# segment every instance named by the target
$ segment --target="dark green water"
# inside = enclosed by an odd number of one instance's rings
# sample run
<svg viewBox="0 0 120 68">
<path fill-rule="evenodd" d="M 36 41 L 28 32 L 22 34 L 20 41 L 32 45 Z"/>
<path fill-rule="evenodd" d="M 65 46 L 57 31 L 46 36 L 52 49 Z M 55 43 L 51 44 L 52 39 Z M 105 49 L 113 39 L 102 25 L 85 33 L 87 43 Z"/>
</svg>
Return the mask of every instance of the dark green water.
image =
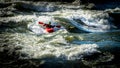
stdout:
<svg viewBox="0 0 120 68">
<path fill-rule="evenodd" d="M 31 12 L 26 11 L 14 10 L 16 11 L 14 15 L 15 16 L 1 17 L 0 18 L 1 22 L 0 23 L 0 67 L 3 68 L 119 68 L 120 63 L 120 37 L 120 33 L 119 29 L 115 28 L 108 29 L 110 26 L 111 28 L 113 24 L 109 24 L 110 22 L 115 23 L 115 21 L 113 22 L 111 18 L 109 16 L 105 11 L 92 10 L 88 10 L 78 9 L 77 10 L 66 8 L 67 9 L 62 9 L 55 12 L 37 12 L 29 11 Z M 59 23 L 65 27 L 65 30 L 60 30 L 53 33 L 47 34 L 42 34 L 38 35 L 31 31 L 28 27 L 29 25 L 34 24 L 33 20 L 49 20 L 50 17 L 56 18 Z M 83 28 L 86 28 L 90 30 L 95 28 L 100 30 L 103 29 L 108 30 L 108 32 L 102 32 L 92 33 L 83 31 L 87 29 L 80 30 L 72 24 L 70 23 L 71 21 L 64 19 L 67 17 L 74 18 L 78 18 L 82 20 L 82 21 L 87 23 L 79 23 L 84 26 L 86 26 Z M 115 9 L 111 9 L 110 11 L 117 10 Z M 101 29 L 97 26 L 100 25 Z M 88 26 L 90 25 L 96 25 L 94 26 Z M 37 15 L 35 17 L 34 13 L 35 14 Z"/>
</svg>

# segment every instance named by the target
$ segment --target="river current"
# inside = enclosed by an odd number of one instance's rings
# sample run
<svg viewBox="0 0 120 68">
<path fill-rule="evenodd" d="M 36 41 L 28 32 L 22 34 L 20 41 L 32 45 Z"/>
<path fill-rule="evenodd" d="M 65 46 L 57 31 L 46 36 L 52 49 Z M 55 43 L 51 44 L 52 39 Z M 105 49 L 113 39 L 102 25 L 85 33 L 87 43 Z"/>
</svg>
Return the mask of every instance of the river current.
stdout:
<svg viewBox="0 0 120 68">
<path fill-rule="evenodd" d="M 113 18 L 112 19 L 106 11 L 108 10 L 84 10 L 79 8 L 73 9 L 69 8 L 70 6 L 66 8 L 67 7 L 54 11 L 52 11 L 51 7 L 39 9 L 40 10 L 44 10 L 49 12 L 19 12 L 21 11 L 16 12 L 16 16 L 11 17 L 7 17 L 0 19 L 10 23 L 6 23 L 2 24 L 2 27 L 0 31 L 1 33 L 1 38 L 3 35 L 9 38 L 5 38 L 9 40 L 7 43 L 12 46 L 12 45 L 16 45 L 13 47 L 21 47 L 21 49 L 17 50 L 20 52 L 19 59 L 33 59 L 44 60 L 43 63 L 48 62 L 57 62 L 66 63 L 66 61 L 83 61 L 83 63 L 87 65 L 87 62 L 84 62 L 88 60 L 83 59 L 87 56 L 90 56 L 96 53 L 101 53 L 105 54 L 93 62 L 107 62 L 112 60 L 114 56 L 108 52 L 112 50 L 111 49 L 118 47 L 119 49 L 120 45 L 120 32 L 117 26 L 114 25 Z M 33 32 L 30 28 L 29 30 L 29 26 L 34 26 L 36 23 L 36 21 L 42 21 L 46 22 L 51 21 L 56 22 L 62 25 L 65 29 L 59 30 L 55 32 L 52 33 L 42 34 L 37 33 L 38 29 L 34 29 L 34 31 Z M 116 8 L 112 10 L 117 10 L 120 8 Z M 89 64 L 90 62 L 90 61 L 88 62 Z"/>
</svg>

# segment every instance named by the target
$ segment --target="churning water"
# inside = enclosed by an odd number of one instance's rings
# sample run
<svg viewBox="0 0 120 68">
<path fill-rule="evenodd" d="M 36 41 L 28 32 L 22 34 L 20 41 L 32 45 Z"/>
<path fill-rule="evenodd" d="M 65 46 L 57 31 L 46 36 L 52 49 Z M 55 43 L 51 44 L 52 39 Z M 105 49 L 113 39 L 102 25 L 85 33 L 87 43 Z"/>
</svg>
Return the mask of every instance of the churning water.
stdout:
<svg viewBox="0 0 120 68">
<path fill-rule="evenodd" d="M 20 52 L 26 54 L 24 55 L 20 55 L 19 59 L 44 59 L 49 61 L 66 60 L 78 60 L 82 59 L 86 56 L 91 55 L 94 53 L 98 53 L 100 52 L 99 48 L 103 48 L 103 50 L 109 48 L 116 47 L 120 47 L 120 33 L 119 31 L 112 21 L 113 20 L 107 13 L 103 11 L 88 10 L 76 9 L 78 10 L 71 9 L 67 9 L 63 9 L 52 12 L 34 12 L 30 14 L 29 14 L 22 12 L 19 14 L 13 17 L 2 18 L 3 20 L 6 19 L 6 22 L 11 22 L 5 25 L 10 25 L 10 27 L 6 27 L 5 29 L 1 30 L 2 34 L 7 34 L 12 37 L 9 41 L 10 42 L 12 41 L 15 46 L 19 46 L 23 48 L 20 51 L 19 49 Z M 48 22 L 50 21 L 55 22 L 60 24 L 65 28 L 52 33 L 47 33 L 39 34 L 41 31 L 38 24 L 35 22 L 39 22 L 38 21 Z M 36 28 L 28 28 L 34 26 Z M 74 32 L 74 30 L 77 30 L 75 33 Z M 84 33 L 86 32 L 91 32 L 89 33 Z M 73 30 L 73 31 L 69 31 L 72 30 Z"/>
</svg>

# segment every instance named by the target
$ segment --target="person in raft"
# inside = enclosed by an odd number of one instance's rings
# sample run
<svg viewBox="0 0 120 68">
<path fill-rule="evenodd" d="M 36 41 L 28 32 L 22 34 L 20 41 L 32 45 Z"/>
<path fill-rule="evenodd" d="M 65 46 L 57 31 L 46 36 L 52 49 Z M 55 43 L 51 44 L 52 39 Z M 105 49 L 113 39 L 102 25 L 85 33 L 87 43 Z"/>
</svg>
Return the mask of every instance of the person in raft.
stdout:
<svg viewBox="0 0 120 68">
<path fill-rule="evenodd" d="M 56 31 L 62 28 L 61 27 L 60 25 L 51 25 L 51 22 L 49 22 L 49 24 L 44 23 L 42 22 L 38 22 L 39 25 L 43 26 L 45 30 L 47 33 L 51 33 Z"/>
</svg>

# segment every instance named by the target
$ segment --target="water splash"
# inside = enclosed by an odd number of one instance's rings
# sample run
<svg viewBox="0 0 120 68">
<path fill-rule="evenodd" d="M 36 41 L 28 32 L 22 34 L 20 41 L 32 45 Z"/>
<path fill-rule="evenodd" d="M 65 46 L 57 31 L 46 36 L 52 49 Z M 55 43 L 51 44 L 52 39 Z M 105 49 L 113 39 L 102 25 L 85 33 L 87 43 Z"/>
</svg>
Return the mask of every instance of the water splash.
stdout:
<svg viewBox="0 0 120 68">
<path fill-rule="evenodd" d="M 47 34 L 37 35 L 35 35 L 40 33 L 42 29 L 38 26 L 37 22 L 40 21 L 44 22 L 49 23 L 49 21 L 56 22 L 55 17 L 66 19 L 68 20 L 64 23 L 68 23 L 73 25 L 81 30 L 89 32 L 103 32 L 111 30 L 111 20 L 112 20 L 107 13 L 101 11 L 97 11 L 81 10 L 82 9 L 74 10 L 68 10 L 70 9 L 63 10 L 63 8 L 61 13 L 61 11 L 51 12 L 42 12 L 44 13 L 35 12 L 35 14 L 31 15 L 18 15 L 14 17 L 2 18 L 1 20 L 12 21 L 16 22 L 17 25 L 20 22 L 24 22 L 24 24 L 27 24 L 25 30 L 27 30 L 31 29 L 32 31 L 25 32 L 21 33 L 19 32 L 15 32 L 20 29 L 18 28 L 14 29 L 10 29 L 15 33 L 12 34 L 13 38 L 11 40 L 15 41 L 14 45 L 23 47 L 20 51 L 21 53 L 25 53 L 27 55 L 25 56 L 20 55 L 22 56 L 19 58 L 23 59 L 27 59 L 31 58 L 38 59 L 49 59 L 50 57 L 50 61 L 52 59 L 59 60 L 57 59 L 68 60 L 73 60 L 82 59 L 84 56 L 89 55 L 96 52 L 100 52 L 96 49 L 99 48 L 100 46 L 103 47 L 109 45 L 109 46 L 113 46 L 113 44 L 117 46 L 119 46 L 119 38 L 118 41 L 118 42 L 113 41 L 114 39 L 111 39 L 112 36 L 110 34 L 109 37 L 105 35 L 103 36 L 96 34 L 95 35 L 89 34 L 88 35 L 76 34 L 78 35 L 70 33 L 66 30 L 60 30 L 53 33 Z M 31 25 L 36 27 L 32 29 L 30 28 L 31 24 L 33 24 Z M 114 43 L 110 45 L 109 44 L 109 43 Z M 22 29 L 24 28 L 20 27 L 22 31 Z M 117 38 L 116 36 L 115 35 L 115 39 Z M 66 26 L 68 25 L 64 25 L 62 26 Z M 58 23 L 62 24 L 61 22 Z M 59 18 L 58 20 L 60 20 Z M 21 26 L 23 26 L 22 24 Z M 35 33 L 37 34 L 34 34 Z"/>
<path fill-rule="evenodd" d="M 26 53 L 28 55 L 26 56 L 21 56 L 21 59 L 36 58 L 42 59 L 47 58 L 55 59 L 68 60 L 73 60 L 80 59 L 87 55 L 89 55 L 95 52 L 99 52 L 95 49 L 98 47 L 96 44 L 86 44 L 88 45 L 84 44 L 78 45 L 73 44 L 69 44 L 61 34 L 58 35 L 56 34 L 60 32 L 56 32 L 55 34 L 46 35 L 36 36 L 23 34 L 17 33 L 13 34 L 14 38 L 14 42 L 16 38 L 17 41 L 15 42 L 17 43 L 16 46 L 22 46 L 23 48 L 24 49 L 20 50 L 22 53 Z M 63 33 L 64 35 L 64 31 L 62 31 Z M 16 42 L 18 41 L 19 39 L 19 42 Z"/>
</svg>

